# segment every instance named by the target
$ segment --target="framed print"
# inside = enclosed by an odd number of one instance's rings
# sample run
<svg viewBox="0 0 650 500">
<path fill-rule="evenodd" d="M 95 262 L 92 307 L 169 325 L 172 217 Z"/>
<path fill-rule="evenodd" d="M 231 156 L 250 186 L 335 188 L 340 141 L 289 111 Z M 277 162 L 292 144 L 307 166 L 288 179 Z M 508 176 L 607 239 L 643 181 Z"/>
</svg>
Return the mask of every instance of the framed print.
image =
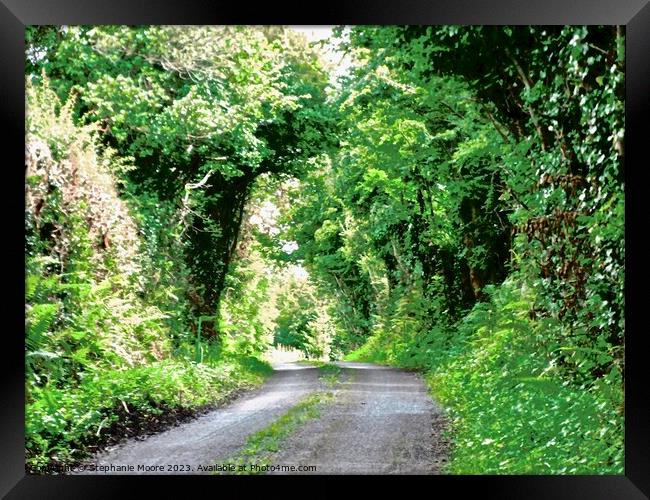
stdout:
<svg viewBox="0 0 650 500">
<path fill-rule="evenodd" d="M 98 2 L 1 0 L 1 102 L 7 132 L 6 163 L 16 183 L 6 196 L 9 260 L 25 250 L 24 266 L 8 264 L 3 405 L 1 493 L 9 498 L 108 497 L 148 485 L 212 481 L 244 487 L 264 480 L 245 476 L 296 476 L 328 489 L 329 480 L 419 481 L 424 488 L 477 489 L 491 498 L 649 498 L 648 390 L 643 382 L 641 236 L 643 151 L 642 124 L 648 114 L 650 8 L 645 0 L 552 2 L 540 5 L 503 1 L 329 3 L 311 13 L 276 6 L 250 9 L 232 3 Z"/>
</svg>

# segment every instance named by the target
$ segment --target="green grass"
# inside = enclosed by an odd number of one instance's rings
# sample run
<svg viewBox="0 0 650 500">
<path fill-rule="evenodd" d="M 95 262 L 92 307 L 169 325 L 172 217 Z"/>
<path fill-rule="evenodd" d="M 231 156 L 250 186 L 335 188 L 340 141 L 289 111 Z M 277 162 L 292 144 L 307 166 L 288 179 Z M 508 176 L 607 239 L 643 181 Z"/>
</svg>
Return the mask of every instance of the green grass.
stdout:
<svg viewBox="0 0 650 500">
<path fill-rule="evenodd" d="M 323 362 L 325 361 L 316 360 L 312 360 L 302 359 L 295 362 L 298 364 L 303 365 L 314 366 L 319 367 L 327 363 Z"/>
<path fill-rule="evenodd" d="M 248 475 L 260 474 L 264 471 L 256 468 L 271 465 L 271 461 L 275 453 L 279 451 L 280 447 L 285 440 L 301 426 L 308 421 L 319 417 L 321 408 L 332 400 L 334 396 L 331 392 L 318 392 L 307 396 L 267 427 L 255 433 L 248 438 L 242 450 L 235 456 L 227 460 L 223 463 L 232 466 L 237 470 L 231 472 L 236 475 Z M 258 467 L 250 467 L 253 465 Z"/>
<path fill-rule="evenodd" d="M 242 390 L 261 385 L 274 370 L 267 364 L 254 358 L 231 357 L 210 363 L 200 364 L 180 359 L 163 361 L 124 370 L 97 371 L 86 375 L 76 388 L 58 388 L 50 385 L 31 389 L 26 407 L 26 427 L 27 469 L 34 474 L 47 473 L 85 458 L 92 447 L 103 444 L 111 437 L 111 431 L 138 433 L 138 428 L 145 429 L 152 420 L 164 418 L 170 414 L 186 415 L 203 407 L 220 403 Z"/>
<path fill-rule="evenodd" d="M 318 368 L 321 374 L 319 377 L 324 380 L 330 385 L 334 385 L 338 383 L 340 374 L 342 370 L 341 368 L 333 363 L 316 360 L 311 361 L 309 360 L 301 360 L 296 363 L 304 365 L 314 366 Z"/>
<path fill-rule="evenodd" d="M 341 367 L 331 363 L 324 363 L 318 368 L 321 374 L 319 378 L 323 380 L 331 386 L 336 385 L 340 379 L 340 375 L 342 371 Z"/>
<path fill-rule="evenodd" d="M 367 342 L 360 347 L 348 353 L 344 357 L 344 361 L 357 362 L 368 362 L 380 364 L 389 364 L 387 354 L 391 347 L 383 344 L 382 336 L 376 335 L 369 338 Z"/>
<path fill-rule="evenodd" d="M 330 392 L 317 392 L 304 398 L 273 423 L 249 437 L 243 449 L 235 456 L 225 461 L 224 465 L 234 467 L 229 471 L 239 475 L 260 474 L 265 471 L 258 469 L 270 465 L 274 454 L 279 450 L 282 443 L 304 423 L 320 416 L 320 409 L 326 404 L 332 401 L 335 396 Z M 317 361 L 303 364 L 312 364 L 317 366 L 320 373 L 319 378 L 325 381 L 330 387 L 334 387 L 338 382 L 342 369 L 335 364 Z M 253 470 L 252 465 L 258 466 Z"/>
</svg>

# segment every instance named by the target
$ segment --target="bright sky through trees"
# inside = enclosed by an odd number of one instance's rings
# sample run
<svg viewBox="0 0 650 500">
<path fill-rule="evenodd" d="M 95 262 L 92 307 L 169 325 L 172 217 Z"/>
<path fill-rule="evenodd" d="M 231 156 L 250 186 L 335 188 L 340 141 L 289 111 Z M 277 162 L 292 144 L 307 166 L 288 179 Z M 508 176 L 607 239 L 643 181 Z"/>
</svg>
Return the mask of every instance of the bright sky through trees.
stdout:
<svg viewBox="0 0 650 500">
<path fill-rule="evenodd" d="M 321 55 L 328 65 L 331 77 L 330 83 L 336 86 L 337 78 L 346 74 L 352 64 L 352 60 L 350 56 L 337 50 L 337 44 L 333 41 L 325 42 L 332 37 L 332 26 L 325 26 L 319 25 L 305 26 L 291 25 L 289 28 L 306 36 L 310 43 L 324 42 L 320 51 Z M 347 29 L 344 33 L 344 37 L 348 34 Z"/>
</svg>

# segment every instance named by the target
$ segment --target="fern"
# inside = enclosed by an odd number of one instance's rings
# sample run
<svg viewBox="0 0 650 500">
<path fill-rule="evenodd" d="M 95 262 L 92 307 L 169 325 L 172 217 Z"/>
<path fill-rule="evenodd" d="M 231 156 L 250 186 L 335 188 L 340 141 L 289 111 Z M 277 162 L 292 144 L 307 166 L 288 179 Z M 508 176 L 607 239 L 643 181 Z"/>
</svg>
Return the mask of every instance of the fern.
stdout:
<svg viewBox="0 0 650 500">
<path fill-rule="evenodd" d="M 28 308 L 27 317 L 26 346 L 29 351 L 37 351 L 42 345 L 47 332 L 51 329 L 59 311 L 59 304 L 45 303 L 47 304 L 36 304 Z"/>
</svg>

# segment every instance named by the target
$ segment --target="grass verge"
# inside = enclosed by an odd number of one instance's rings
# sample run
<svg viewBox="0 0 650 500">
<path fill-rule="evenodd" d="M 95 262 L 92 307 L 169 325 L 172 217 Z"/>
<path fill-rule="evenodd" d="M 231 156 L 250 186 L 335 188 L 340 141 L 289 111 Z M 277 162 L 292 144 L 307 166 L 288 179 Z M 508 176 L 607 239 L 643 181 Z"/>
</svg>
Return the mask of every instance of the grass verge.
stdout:
<svg viewBox="0 0 650 500">
<path fill-rule="evenodd" d="M 63 388 L 46 386 L 32 390 L 26 408 L 26 470 L 32 474 L 49 474 L 61 472 L 67 467 L 78 463 L 102 447 L 125 438 L 163 429 L 172 424 L 189 419 L 196 414 L 223 403 L 242 391 L 262 384 L 274 370 L 267 363 L 249 357 L 231 357 L 204 364 L 181 360 L 167 360 L 125 370 L 99 371 L 87 375 L 76 388 Z"/>
</svg>

